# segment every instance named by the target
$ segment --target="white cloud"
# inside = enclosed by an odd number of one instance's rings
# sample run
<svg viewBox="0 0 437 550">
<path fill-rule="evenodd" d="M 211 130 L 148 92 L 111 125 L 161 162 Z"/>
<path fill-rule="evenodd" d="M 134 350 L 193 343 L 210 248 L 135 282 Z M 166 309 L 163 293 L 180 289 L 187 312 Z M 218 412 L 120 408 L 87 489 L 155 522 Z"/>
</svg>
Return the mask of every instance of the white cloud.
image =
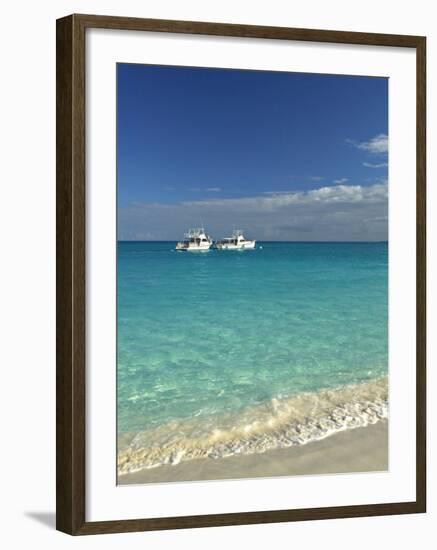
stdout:
<svg viewBox="0 0 437 550">
<path fill-rule="evenodd" d="M 374 168 L 376 169 L 381 168 L 388 167 L 388 163 L 376 163 L 362 162 L 363 166 L 370 168 Z"/>
<path fill-rule="evenodd" d="M 203 191 L 213 193 L 217 193 L 222 191 L 222 188 L 218 187 L 213 187 L 203 188 L 197 187 L 196 187 L 189 188 L 189 191 L 194 192 L 201 192 Z"/>
<path fill-rule="evenodd" d="M 334 180 L 334 183 L 337 184 L 343 184 L 347 182 L 348 180 L 348 178 L 342 178 Z"/>
<path fill-rule="evenodd" d="M 387 236 L 387 224 L 383 221 L 387 216 L 388 188 L 386 180 L 370 186 L 352 185 L 339 185 L 306 191 L 291 191 L 251 197 L 233 198 L 214 198 L 173 203 L 137 203 L 119 210 L 119 239 L 136 239 L 140 235 L 154 234 L 157 240 L 173 240 L 179 238 L 187 228 L 202 221 L 214 238 L 219 238 L 227 234 L 234 225 L 241 226 L 247 233 L 260 240 L 385 240 Z"/>
<path fill-rule="evenodd" d="M 291 190 L 278 190 L 276 191 L 265 191 L 261 193 L 264 195 L 274 195 L 289 194 L 294 192 Z"/>
<path fill-rule="evenodd" d="M 385 134 L 380 134 L 367 141 L 363 142 L 359 142 L 350 139 L 346 140 L 349 143 L 359 149 L 366 151 L 371 154 L 384 154 L 388 153 L 388 136 Z"/>
</svg>

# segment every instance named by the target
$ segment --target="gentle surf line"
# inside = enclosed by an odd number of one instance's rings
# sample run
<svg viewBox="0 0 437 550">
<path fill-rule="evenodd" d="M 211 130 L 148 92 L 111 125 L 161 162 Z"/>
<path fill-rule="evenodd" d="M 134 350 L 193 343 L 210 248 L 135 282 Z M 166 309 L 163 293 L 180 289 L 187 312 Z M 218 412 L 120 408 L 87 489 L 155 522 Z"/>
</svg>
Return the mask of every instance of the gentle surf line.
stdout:
<svg viewBox="0 0 437 550">
<path fill-rule="evenodd" d="M 244 411 L 223 414 L 201 420 L 197 418 L 187 421 L 174 421 L 162 426 L 134 434 L 123 448 L 119 442 L 118 463 L 118 474 L 121 475 L 164 465 L 177 464 L 181 462 L 203 458 L 222 458 L 234 455 L 261 453 L 269 450 L 300 445 L 323 439 L 341 431 L 370 425 L 388 417 L 388 378 L 384 377 L 369 382 L 332 389 L 305 393 L 286 398 L 276 398 L 259 405 L 248 407 Z"/>
</svg>

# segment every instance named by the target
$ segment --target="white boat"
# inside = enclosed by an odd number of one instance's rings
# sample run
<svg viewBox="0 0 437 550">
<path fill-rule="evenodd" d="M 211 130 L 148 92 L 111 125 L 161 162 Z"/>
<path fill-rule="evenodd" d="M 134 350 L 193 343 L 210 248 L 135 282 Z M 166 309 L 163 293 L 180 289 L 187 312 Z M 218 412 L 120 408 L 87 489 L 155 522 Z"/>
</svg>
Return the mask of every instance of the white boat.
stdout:
<svg viewBox="0 0 437 550">
<path fill-rule="evenodd" d="M 212 247 L 213 242 L 210 236 L 206 234 L 204 228 L 197 228 L 195 229 L 190 229 L 185 235 L 183 240 L 177 243 L 176 250 L 181 251 L 207 251 Z"/>
<path fill-rule="evenodd" d="M 231 237 L 225 238 L 215 243 L 215 248 L 223 250 L 235 250 L 254 249 L 256 244 L 256 240 L 247 240 L 241 230 L 234 230 Z"/>
</svg>

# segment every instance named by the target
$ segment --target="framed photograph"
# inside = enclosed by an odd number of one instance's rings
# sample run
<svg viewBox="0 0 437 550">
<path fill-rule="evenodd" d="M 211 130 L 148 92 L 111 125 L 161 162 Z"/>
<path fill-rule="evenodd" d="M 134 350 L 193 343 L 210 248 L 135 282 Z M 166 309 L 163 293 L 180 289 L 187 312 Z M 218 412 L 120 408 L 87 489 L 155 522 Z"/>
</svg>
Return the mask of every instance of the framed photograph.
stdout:
<svg viewBox="0 0 437 550">
<path fill-rule="evenodd" d="M 425 512 L 426 506 L 425 252 L 426 84 L 425 37 L 85 15 L 73 15 L 57 20 L 57 529 L 74 535 Z"/>
</svg>

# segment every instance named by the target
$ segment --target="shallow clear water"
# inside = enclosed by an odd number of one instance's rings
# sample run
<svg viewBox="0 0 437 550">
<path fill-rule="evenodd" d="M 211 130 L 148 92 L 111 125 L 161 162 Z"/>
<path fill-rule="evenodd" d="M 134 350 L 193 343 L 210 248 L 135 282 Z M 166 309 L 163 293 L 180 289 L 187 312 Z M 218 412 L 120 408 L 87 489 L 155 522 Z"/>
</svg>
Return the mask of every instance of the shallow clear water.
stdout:
<svg viewBox="0 0 437 550">
<path fill-rule="evenodd" d="M 275 400 L 286 400 L 302 394 L 379 379 L 387 374 L 387 243 L 259 243 L 254 251 L 211 251 L 204 253 L 175 252 L 173 242 L 119 242 L 118 247 L 118 428 L 120 436 L 153 430 L 162 434 L 170 423 L 181 439 L 194 435 L 197 426 L 220 425 L 220 419 L 237 419 Z M 190 434 L 184 433 L 189 425 Z"/>
</svg>

